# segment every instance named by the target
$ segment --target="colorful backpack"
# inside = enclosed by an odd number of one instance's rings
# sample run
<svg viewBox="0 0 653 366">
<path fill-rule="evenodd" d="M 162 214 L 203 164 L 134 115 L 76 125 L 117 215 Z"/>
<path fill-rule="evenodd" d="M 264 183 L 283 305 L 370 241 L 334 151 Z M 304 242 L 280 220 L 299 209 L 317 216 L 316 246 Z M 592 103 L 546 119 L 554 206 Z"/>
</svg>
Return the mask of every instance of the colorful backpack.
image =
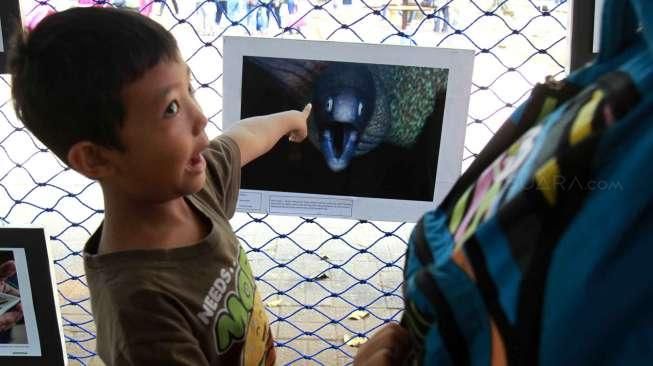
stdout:
<svg viewBox="0 0 653 366">
<path fill-rule="evenodd" d="M 404 287 L 405 307 L 402 323 L 410 332 L 415 346 L 406 363 L 436 365 L 597 365 L 602 364 L 653 365 L 653 275 L 646 269 L 653 264 L 653 72 L 653 0 L 605 0 L 600 56 L 590 65 L 559 82 L 551 80 L 534 88 L 529 100 L 517 109 L 450 191 L 443 203 L 435 210 L 424 215 L 417 224 L 410 239 L 406 258 Z"/>
</svg>

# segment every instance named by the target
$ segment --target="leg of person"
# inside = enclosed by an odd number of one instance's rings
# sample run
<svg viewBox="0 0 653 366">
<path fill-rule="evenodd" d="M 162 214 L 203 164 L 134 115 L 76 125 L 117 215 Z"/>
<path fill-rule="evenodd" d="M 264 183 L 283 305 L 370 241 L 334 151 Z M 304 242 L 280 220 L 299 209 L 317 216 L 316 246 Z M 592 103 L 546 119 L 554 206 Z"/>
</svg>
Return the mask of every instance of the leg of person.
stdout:
<svg viewBox="0 0 653 366">
<path fill-rule="evenodd" d="M 252 5 L 252 9 L 254 9 L 251 14 L 250 19 L 253 18 L 254 26 L 254 30 L 259 31 L 261 30 L 261 9 L 256 7 L 255 5 Z"/>
<path fill-rule="evenodd" d="M 164 9 L 166 4 L 166 0 L 161 0 L 159 10 L 157 15 L 160 16 L 162 16 L 163 12 Z"/>
<path fill-rule="evenodd" d="M 221 5 L 221 2 L 217 0 L 213 0 L 214 3 L 216 8 L 215 19 L 215 24 L 219 26 L 223 13 L 223 9 Z"/>
<path fill-rule="evenodd" d="M 279 5 L 273 5 L 273 14 L 275 18 L 278 28 L 282 28 L 281 14 L 280 7 L 281 9 L 281 4 L 277 4 Z"/>
<path fill-rule="evenodd" d="M 269 4 L 265 4 L 267 5 L 262 9 L 262 12 L 263 30 L 265 30 L 267 29 L 269 25 L 270 11 Z"/>
<path fill-rule="evenodd" d="M 406 11 L 406 24 L 410 24 L 412 22 L 415 17 L 415 12 L 413 11 Z"/>
<path fill-rule="evenodd" d="M 442 9 L 442 15 L 443 19 L 442 24 L 442 32 L 446 32 L 449 30 L 450 26 L 449 27 L 450 21 L 449 5 L 445 5 Z"/>
<path fill-rule="evenodd" d="M 256 30 L 260 32 L 263 32 L 266 28 L 267 30 L 267 17 L 266 19 L 268 8 L 265 6 L 260 6 L 257 8 L 256 15 Z"/>
<path fill-rule="evenodd" d="M 255 30 L 256 20 L 256 12 L 255 7 L 250 1 L 244 0 L 246 1 L 245 12 L 245 24 L 249 31 Z"/>
<path fill-rule="evenodd" d="M 228 5 L 226 0 L 219 0 L 219 3 L 222 9 L 223 16 L 225 17 L 226 21 L 228 21 L 228 17 L 227 17 L 229 14 L 228 9 Z"/>
</svg>

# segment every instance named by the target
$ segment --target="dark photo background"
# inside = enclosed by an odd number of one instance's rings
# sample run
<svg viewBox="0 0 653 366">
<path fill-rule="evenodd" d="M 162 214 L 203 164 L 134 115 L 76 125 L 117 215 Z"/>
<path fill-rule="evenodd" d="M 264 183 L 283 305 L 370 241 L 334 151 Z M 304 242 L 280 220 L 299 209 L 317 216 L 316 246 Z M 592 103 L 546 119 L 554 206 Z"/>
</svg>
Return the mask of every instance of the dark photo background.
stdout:
<svg viewBox="0 0 653 366">
<path fill-rule="evenodd" d="M 403 147 L 387 142 L 381 142 L 376 148 L 361 156 L 354 157 L 344 170 L 335 173 L 329 168 L 322 153 L 308 138 L 300 144 L 292 143 L 283 137 L 269 153 L 243 167 L 241 188 L 259 190 L 409 200 L 432 201 L 434 190 L 446 91 L 447 69 L 431 69 L 440 79 L 433 96 L 425 104 L 433 104 L 432 111 L 426 118 L 412 146 Z M 301 71 L 286 65 L 304 61 L 245 56 L 243 62 L 241 108 L 241 118 L 277 112 L 289 109 L 301 109 L 314 98 L 315 83 L 326 68 L 334 64 L 352 64 L 341 62 L 308 62 Z M 425 99 L 419 92 L 420 88 L 414 87 L 414 95 L 405 96 L 408 100 Z M 400 72 L 412 66 L 389 66 Z M 314 101 L 311 118 L 315 118 L 317 105 Z"/>
</svg>

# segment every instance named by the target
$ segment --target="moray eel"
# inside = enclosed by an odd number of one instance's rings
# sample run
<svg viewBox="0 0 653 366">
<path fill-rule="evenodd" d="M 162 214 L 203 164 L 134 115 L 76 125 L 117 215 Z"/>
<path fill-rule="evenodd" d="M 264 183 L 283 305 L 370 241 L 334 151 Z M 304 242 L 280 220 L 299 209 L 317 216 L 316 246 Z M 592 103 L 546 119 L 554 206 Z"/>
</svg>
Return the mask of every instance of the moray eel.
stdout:
<svg viewBox="0 0 653 366">
<path fill-rule="evenodd" d="M 344 170 L 356 153 L 362 136 L 364 135 L 375 107 L 376 99 L 375 86 L 372 74 L 365 65 L 337 63 L 327 68 L 320 76 L 315 84 L 312 102 L 314 109 L 312 129 L 319 135 L 317 141 L 312 140 L 321 150 L 329 167 L 334 171 Z"/>
<path fill-rule="evenodd" d="M 326 163 L 333 172 L 345 170 L 353 158 L 366 154 L 384 143 L 411 149 L 435 107 L 436 93 L 445 93 L 448 74 L 447 70 L 430 68 L 286 59 L 251 57 L 252 61 L 274 76 L 279 82 L 280 86 L 296 100 L 299 110 L 310 100 L 314 106 L 309 120 L 308 140 L 323 154 Z"/>
</svg>

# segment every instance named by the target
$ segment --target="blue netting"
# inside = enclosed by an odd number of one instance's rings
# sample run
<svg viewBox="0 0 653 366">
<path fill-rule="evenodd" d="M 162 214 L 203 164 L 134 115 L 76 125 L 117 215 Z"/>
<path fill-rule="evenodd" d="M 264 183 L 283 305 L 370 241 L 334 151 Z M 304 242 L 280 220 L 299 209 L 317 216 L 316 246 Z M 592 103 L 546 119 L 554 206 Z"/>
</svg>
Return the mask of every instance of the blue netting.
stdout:
<svg viewBox="0 0 653 366">
<path fill-rule="evenodd" d="M 197 97 L 209 119 L 208 133 L 211 138 L 221 132 L 222 36 L 229 34 L 409 44 L 473 49 L 477 51 L 465 146 L 464 167 L 468 165 L 516 106 L 526 98 L 532 86 L 548 75 L 563 77 L 568 57 L 566 30 L 569 6 L 563 0 L 423 0 L 330 0 L 326 1 L 286 0 L 263 1 L 231 0 L 217 3 L 211 0 L 123 1 L 96 1 L 97 6 L 131 6 L 160 22 L 177 37 L 183 55 L 190 66 Z M 267 305 L 281 363 L 350 364 L 357 349 L 346 344 L 345 337 L 368 336 L 387 321 L 399 320 L 402 309 L 401 287 L 404 250 L 413 224 L 239 214 L 231 222 L 247 251 L 262 295 Z M 69 170 L 23 128 L 14 113 L 10 99 L 10 79 L 3 74 L 0 92 L 0 220 L 12 224 L 30 223 L 45 227 L 51 239 L 68 353 L 71 364 L 95 364 L 95 331 L 80 253 L 84 242 L 101 221 L 103 214 L 101 194 L 98 185 Z M 41 15 L 92 1 L 52 0 L 22 0 L 21 7 L 26 20 L 35 20 Z M 363 319 L 348 319 L 357 309 L 367 313 Z"/>
</svg>

